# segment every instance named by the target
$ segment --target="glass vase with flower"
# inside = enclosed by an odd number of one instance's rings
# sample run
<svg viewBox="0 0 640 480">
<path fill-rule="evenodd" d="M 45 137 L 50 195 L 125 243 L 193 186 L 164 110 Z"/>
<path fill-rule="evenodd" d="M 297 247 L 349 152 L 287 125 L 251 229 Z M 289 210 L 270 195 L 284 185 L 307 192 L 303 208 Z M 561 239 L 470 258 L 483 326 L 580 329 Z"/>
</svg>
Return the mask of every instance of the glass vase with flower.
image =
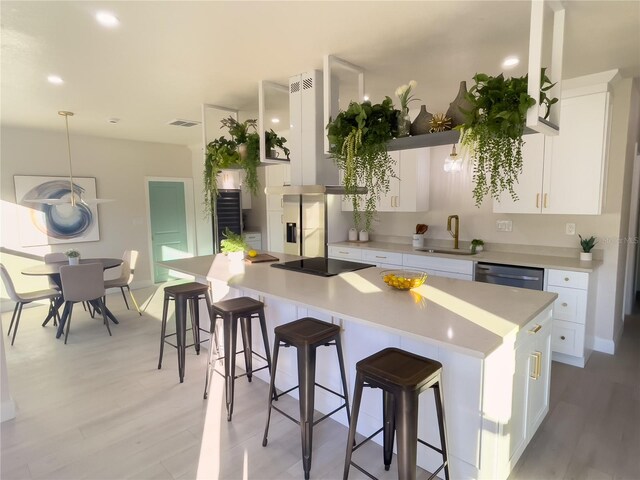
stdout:
<svg viewBox="0 0 640 480">
<path fill-rule="evenodd" d="M 396 95 L 399 99 L 401 108 L 398 114 L 398 138 L 409 136 L 411 123 L 408 106 L 410 102 L 419 99 L 415 98 L 412 92 L 417 86 L 417 82 L 412 79 L 409 83 L 401 86 L 396 89 Z"/>
</svg>

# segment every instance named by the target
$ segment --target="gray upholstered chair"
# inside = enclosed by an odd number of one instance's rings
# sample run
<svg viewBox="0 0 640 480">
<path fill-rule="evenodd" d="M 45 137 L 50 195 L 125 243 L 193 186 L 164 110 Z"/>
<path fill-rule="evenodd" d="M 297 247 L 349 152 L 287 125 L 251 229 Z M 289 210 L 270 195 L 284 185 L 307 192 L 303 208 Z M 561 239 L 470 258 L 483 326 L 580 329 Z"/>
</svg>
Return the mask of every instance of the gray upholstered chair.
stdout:
<svg viewBox="0 0 640 480">
<path fill-rule="evenodd" d="M 108 320 L 104 314 L 104 306 L 103 299 L 105 292 L 103 273 L 103 265 L 100 263 L 88 263 L 77 265 L 68 265 L 60 267 L 60 273 L 65 302 L 65 312 L 67 312 L 66 324 L 65 343 L 66 345 L 69 332 L 73 306 L 76 302 L 93 301 L 97 303 L 97 309 L 101 314 L 110 336 L 111 333 Z"/>
<path fill-rule="evenodd" d="M 121 273 L 119 277 L 115 279 L 105 281 L 105 289 L 112 288 L 120 288 L 126 306 L 128 310 L 130 309 L 124 290 L 126 288 L 138 313 L 142 316 L 142 313 L 133 294 L 130 289 L 130 285 L 133 280 L 136 263 L 137 263 L 138 251 L 134 250 L 126 250 L 122 256 L 123 262 L 121 269 Z"/>
<path fill-rule="evenodd" d="M 69 259 L 64 252 L 52 252 L 44 255 L 43 259 L 45 264 L 55 263 L 60 262 L 65 262 Z M 60 288 L 56 282 L 49 277 L 48 279 L 50 288 L 59 290 Z M 86 311 L 88 310 L 93 319 L 94 313 L 89 304 L 89 307 L 86 302 L 82 302 L 84 310 Z M 54 325 L 56 325 L 55 318 L 54 320 Z"/>
<path fill-rule="evenodd" d="M 8 332 L 10 336 L 13 327 L 13 334 L 11 344 L 13 346 L 15 339 L 21 315 L 23 305 L 30 303 L 34 301 L 48 299 L 50 302 L 50 309 L 53 308 L 53 300 L 61 293 L 56 289 L 47 289 L 28 292 L 18 293 L 8 272 L 4 265 L 0 264 L 0 275 L 10 299 L 16 303 Z"/>
</svg>

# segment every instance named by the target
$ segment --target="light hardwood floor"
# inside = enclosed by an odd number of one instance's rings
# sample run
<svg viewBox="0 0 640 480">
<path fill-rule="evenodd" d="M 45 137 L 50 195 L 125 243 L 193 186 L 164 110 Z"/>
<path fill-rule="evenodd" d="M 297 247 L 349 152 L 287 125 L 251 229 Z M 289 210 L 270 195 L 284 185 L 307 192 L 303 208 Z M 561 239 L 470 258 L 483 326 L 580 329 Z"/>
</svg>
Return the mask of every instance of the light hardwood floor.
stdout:
<svg viewBox="0 0 640 480">
<path fill-rule="evenodd" d="M 108 303 L 122 323 L 112 327 L 113 337 L 109 337 L 103 325 L 78 308 L 74 315 L 68 346 L 55 339 L 53 327 L 40 328 L 45 307 L 25 309 L 14 347 L 5 342 L 11 391 L 18 408 L 18 418 L 1 424 L 1 479 L 195 479 L 197 470 L 207 401 L 202 400 L 207 355 L 196 356 L 192 348 L 188 351 L 185 383 L 178 383 L 175 349 L 167 347 L 162 371 L 157 369 L 162 296 L 151 289 L 134 292 L 148 308 L 143 317 L 125 309 L 120 295 L 111 295 Z M 510 478 L 519 479 L 640 479 L 640 315 L 628 319 L 618 355 L 612 356 L 594 353 L 585 370 L 553 363 L 550 412 Z M 267 447 L 261 446 L 268 386 L 256 378 L 251 384 L 238 380 L 233 422 L 221 421 L 220 450 L 202 453 L 220 459 L 220 479 L 302 479 L 299 427 L 274 412 Z M 347 429 L 330 419 L 315 426 L 312 479 L 341 479 Z M 371 471 L 382 479 L 396 478 L 394 467 L 387 473 L 379 466 L 379 447 L 370 445 L 357 452 L 359 463 L 378 466 Z M 297 404 L 286 398 L 281 403 L 294 413 Z M 5 336 L 11 314 L 2 314 L 2 322 Z M 352 467 L 350 479 L 365 478 Z"/>
</svg>

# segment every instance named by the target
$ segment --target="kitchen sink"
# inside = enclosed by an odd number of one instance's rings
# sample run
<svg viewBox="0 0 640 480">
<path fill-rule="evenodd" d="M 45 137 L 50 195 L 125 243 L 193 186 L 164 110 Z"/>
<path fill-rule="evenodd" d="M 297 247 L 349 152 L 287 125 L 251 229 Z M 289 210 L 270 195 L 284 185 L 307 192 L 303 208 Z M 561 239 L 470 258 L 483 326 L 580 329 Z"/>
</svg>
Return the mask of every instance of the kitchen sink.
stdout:
<svg viewBox="0 0 640 480">
<path fill-rule="evenodd" d="M 452 255 L 460 255 L 464 256 L 475 255 L 476 253 L 469 250 L 451 250 L 441 249 L 421 248 L 417 248 L 416 251 L 419 251 L 429 253 L 451 254 Z"/>
</svg>

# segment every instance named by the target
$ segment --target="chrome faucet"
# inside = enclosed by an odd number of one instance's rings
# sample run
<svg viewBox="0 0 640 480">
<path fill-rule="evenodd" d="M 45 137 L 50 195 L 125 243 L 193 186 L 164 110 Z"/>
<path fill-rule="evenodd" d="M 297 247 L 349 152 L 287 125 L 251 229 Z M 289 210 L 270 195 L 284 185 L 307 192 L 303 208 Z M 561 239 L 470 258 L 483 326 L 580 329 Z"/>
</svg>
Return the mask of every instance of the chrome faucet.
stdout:
<svg viewBox="0 0 640 480">
<path fill-rule="evenodd" d="M 451 215 L 448 217 L 447 224 L 447 230 L 451 235 L 454 239 L 454 249 L 458 249 L 459 248 L 458 244 L 459 238 L 459 216 L 457 215 Z M 455 226 L 453 232 L 451 228 L 452 219 L 455 219 Z"/>
</svg>

